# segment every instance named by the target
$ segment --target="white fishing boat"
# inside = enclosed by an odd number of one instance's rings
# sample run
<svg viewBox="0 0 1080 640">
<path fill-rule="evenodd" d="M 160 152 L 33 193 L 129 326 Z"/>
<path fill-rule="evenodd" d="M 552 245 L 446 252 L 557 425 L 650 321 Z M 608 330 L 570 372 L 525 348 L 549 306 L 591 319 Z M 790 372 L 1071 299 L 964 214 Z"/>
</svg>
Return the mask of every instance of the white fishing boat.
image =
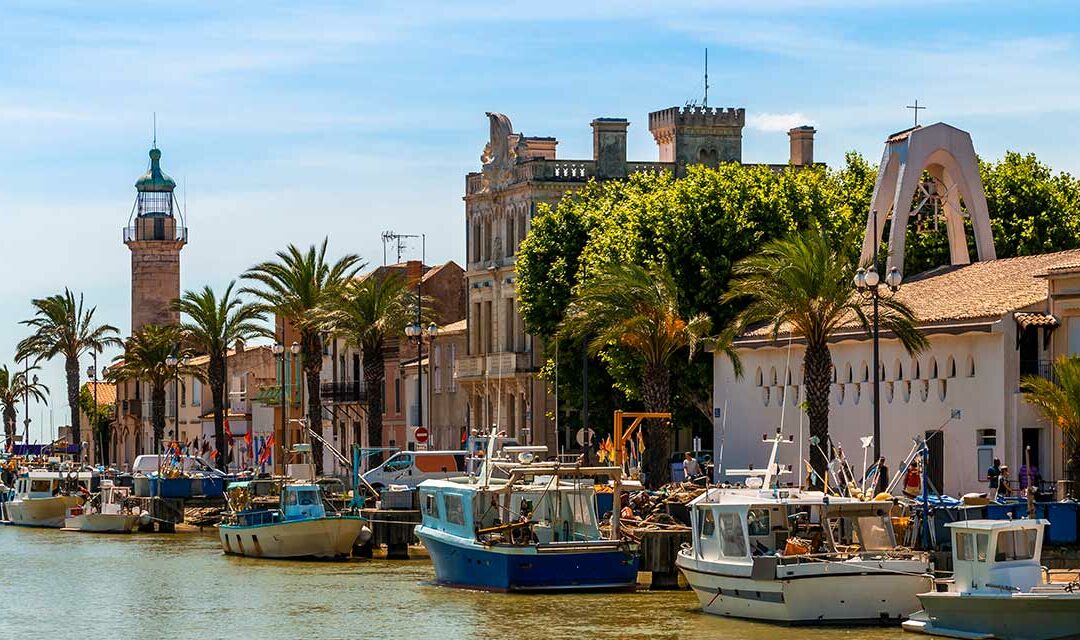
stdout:
<svg viewBox="0 0 1080 640">
<path fill-rule="evenodd" d="M 92 497 L 86 504 L 69 508 L 64 523 L 64 530 L 100 533 L 129 533 L 135 530 L 140 523 L 148 524 L 150 515 L 130 503 L 130 489 L 115 486 L 111 480 L 102 480 L 100 492 Z"/>
<path fill-rule="evenodd" d="M 922 608 L 901 625 L 905 631 L 955 638 L 1017 640 L 1054 640 L 1080 637 L 1080 582 L 1051 582 L 1040 562 L 1046 520 L 1021 519 L 1013 521 L 977 520 L 950 523 L 954 572 L 951 580 L 941 582 L 938 590 L 930 590 L 918 596 Z"/>
<path fill-rule="evenodd" d="M 830 496 L 822 492 L 780 487 L 777 480 L 784 471 L 777 463 L 777 446 L 783 439 L 778 435 L 774 440 L 769 465 L 760 471 L 744 471 L 749 477 L 746 488 L 712 487 L 690 503 L 693 538 L 675 560 L 706 611 L 710 614 L 794 624 L 880 622 L 899 622 L 918 601 L 917 594 L 927 590 L 932 583 L 929 555 L 897 546 L 891 519 L 892 502 L 863 502 L 853 498 Z"/>
<path fill-rule="evenodd" d="M 91 471 L 56 471 L 32 469 L 23 471 L 19 474 L 9 500 L 3 502 L 3 523 L 11 525 L 53 528 L 63 528 L 68 509 L 82 505 L 85 500 L 79 489 L 88 492 L 93 476 Z"/>
</svg>

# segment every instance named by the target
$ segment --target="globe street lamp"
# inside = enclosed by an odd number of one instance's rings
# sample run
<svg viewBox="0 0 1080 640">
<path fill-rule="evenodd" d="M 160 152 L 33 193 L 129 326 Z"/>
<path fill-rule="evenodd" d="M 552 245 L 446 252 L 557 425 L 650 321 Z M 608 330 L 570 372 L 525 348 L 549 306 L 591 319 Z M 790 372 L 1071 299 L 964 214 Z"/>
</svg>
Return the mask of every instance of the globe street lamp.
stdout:
<svg viewBox="0 0 1080 640">
<path fill-rule="evenodd" d="M 870 213 L 873 220 L 873 254 L 872 261 L 868 268 L 859 268 L 854 277 L 854 284 L 857 292 L 862 298 L 872 300 L 873 309 L 872 316 L 873 400 L 873 446 L 875 463 L 881 459 L 880 406 L 880 390 L 881 366 L 879 356 L 879 301 L 882 295 L 893 295 L 901 288 L 902 276 L 897 266 L 891 267 L 885 278 L 884 286 L 887 287 L 887 293 L 881 290 L 882 285 L 878 269 L 879 263 L 879 240 L 877 230 L 877 210 Z"/>
<path fill-rule="evenodd" d="M 296 379 L 299 390 L 299 397 L 298 397 L 300 409 L 301 437 L 304 435 L 302 429 L 306 424 L 304 421 L 304 381 L 303 363 L 300 358 L 301 346 L 297 341 L 293 341 L 289 348 L 290 352 L 294 357 L 294 361 L 299 363 Z"/>
</svg>

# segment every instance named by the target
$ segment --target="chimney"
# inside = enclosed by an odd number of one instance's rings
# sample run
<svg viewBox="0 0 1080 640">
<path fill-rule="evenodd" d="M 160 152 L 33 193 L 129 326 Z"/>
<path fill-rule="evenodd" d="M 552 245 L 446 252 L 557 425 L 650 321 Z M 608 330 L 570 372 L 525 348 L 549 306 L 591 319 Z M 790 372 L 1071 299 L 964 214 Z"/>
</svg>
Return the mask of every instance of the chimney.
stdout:
<svg viewBox="0 0 1080 640">
<path fill-rule="evenodd" d="M 236 354 L 244 353 L 245 348 L 245 343 L 242 339 L 235 340 L 235 350 Z"/>
<path fill-rule="evenodd" d="M 788 133 L 790 141 L 790 154 L 789 163 L 794 166 L 810 166 L 814 164 L 814 136 L 816 131 L 812 126 L 804 125 L 790 129 Z"/>
<path fill-rule="evenodd" d="M 626 162 L 627 158 L 627 129 L 629 124 L 627 120 L 622 118 L 597 118 L 592 121 L 593 135 L 594 159 L 597 178 L 625 178 L 627 174 Z"/>
</svg>

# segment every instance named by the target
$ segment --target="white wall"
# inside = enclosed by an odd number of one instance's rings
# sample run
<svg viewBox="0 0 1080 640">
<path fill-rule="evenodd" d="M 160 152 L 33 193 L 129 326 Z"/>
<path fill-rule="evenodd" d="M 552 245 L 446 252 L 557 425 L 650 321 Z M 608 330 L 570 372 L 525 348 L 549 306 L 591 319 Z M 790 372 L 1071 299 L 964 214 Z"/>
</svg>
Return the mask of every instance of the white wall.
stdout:
<svg viewBox="0 0 1080 640">
<path fill-rule="evenodd" d="M 930 348 L 913 358 L 894 340 L 881 339 L 880 356 L 886 372 L 881 387 L 881 450 L 894 474 L 912 447 L 912 437 L 944 425 L 944 492 L 951 494 L 985 490 L 976 456 L 976 430 L 990 428 L 998 430 L 996 455 L 1006 460 L 1005 443 L 1015 435 L 1017 357 L 1014 345 L 1015 335 L 1011 323 L 998 321 L 989 332 L 929 335 Z M 762 434 L 775 432 L 783 414 L 778 399 L 784 391 L 785 369 L 788 358 L 786 345 L 739 349 L 745 375 L 737 381 L 726 356 L 714 356 L 714 406 L 722 413 L 728 403 L 724 468 L 764 466 L 769 452 L 761 442 Z M 837 377 L 830 391 L 830 434 L 857 469 L 862 467 L 863 453 L 858 439 L 873 432 L 871 345 L 870 340 L 848 340 L 829 345 Z M 796 435 L 796 444 L 781 449 L 781 463 L 794 465 L 799 474 L 784 478 L 797 483 L 803 474 L 799 458 L 808 459 L 808 426 L 798 403 L 804 399 L 801 383 L 803 347 L 793 343 L 790 353 L 792 387 L 787 387 L 783 426 L 785 433 Z M 722 433 L 721 418 L 716 419 L 714 450 L 719 452 Z M 949 421 L 952 410 L 960 410 L 961 418 Z M 802 455 L 797 452 L 802 419 Z M 974 377 L 969 376 L 972 361 L 976 370 Z"/>
</svg>

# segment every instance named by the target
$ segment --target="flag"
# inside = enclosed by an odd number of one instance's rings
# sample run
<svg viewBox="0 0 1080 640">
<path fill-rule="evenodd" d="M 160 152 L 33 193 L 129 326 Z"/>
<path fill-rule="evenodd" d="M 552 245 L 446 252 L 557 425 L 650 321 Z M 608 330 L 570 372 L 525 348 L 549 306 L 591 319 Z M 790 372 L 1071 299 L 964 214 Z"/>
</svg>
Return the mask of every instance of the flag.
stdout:
<svg viewBox="0 0 1080 640">
<path fill-rule="evenodd" d="M 231 443 L 234 437 L 231 432 L 228 419 L 226 418 L 224 421 L 224 433 L 227 440 Z"/>
<path fill-rule="evenodd" d="M 249 425 L 248 431 L 244 434 L 243 438 L 250 452 L 252 445 L 252 431 Z"/>
<path fill-rule="evenodd" d="M 274 444 L 274 436 L 272 433 L 264 442 L 262 450 L 260 453 L 258 463 L 260 466 L 266 464 L 270 459 Z"/>
<path fill-rule="evenodd" d="M 211 460 L 216 460 L 218 453 L 216 449 L 212 451 L 211 451 L 209 455 Z"/>
<path fill-rule="evenodd" d="M 643 431 L 640 427 L 637 432 L 638 448 L 639 453 L 643 453 L 645 450 L 645 443 L 643 435 Z"/>
</svg>

